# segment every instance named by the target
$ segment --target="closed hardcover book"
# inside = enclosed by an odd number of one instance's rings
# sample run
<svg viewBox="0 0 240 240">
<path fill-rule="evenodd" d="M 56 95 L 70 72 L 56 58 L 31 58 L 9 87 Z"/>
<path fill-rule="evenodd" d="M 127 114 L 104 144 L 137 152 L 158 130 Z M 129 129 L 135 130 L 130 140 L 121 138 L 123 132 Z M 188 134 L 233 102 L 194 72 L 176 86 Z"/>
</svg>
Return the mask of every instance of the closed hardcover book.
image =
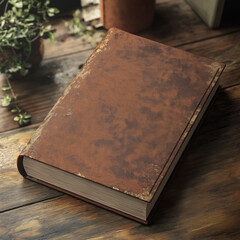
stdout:
<svg viewBox="0 0 240 240">
<path fill-rule="evenodd" d="M 148 223 L 160 194 L 215 93 L 218 87 L 218 79 L 224 68 L 224 64 L 149 40 L 112 28 L 108 32 L 54 106 L 18 158 L 18 169 L 24 177 L 62 191 L 141 222 Z"/>
</svg>

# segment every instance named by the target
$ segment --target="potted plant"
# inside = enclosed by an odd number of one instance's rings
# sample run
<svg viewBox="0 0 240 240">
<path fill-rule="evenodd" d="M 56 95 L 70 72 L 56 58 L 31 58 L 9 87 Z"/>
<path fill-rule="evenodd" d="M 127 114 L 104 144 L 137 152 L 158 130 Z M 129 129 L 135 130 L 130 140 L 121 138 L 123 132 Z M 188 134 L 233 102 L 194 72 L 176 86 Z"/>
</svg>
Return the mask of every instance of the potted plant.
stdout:
<svg viewBox="0 0 240 240">
<path fill-rule="evenodd" d="M 135 33 L 140 31 L 146 28 L 152 24 L 154 16 L 155 6 L 155 0 L 100 0 L 101 20 L 104 27 L 108 29 L 112 27 L 116 27 L 129 32 Z"/>
<path fill-rule="evenodd" d="M 43 43 L 42 38 L 49 38 L 53 41 L 54 39 L 51 25 L 47 24 L 49 18 L 55 15 L 59 11 L 55 8 L 49 7 L 50 1 L 46 0 L 39 1 L 35 0 L 2 0 L 0 3 L 5 9 L 3 14 L 0 18 L 0 73 L 5 75 L 7 85 L 2 88 L 4 92 L 4 97 L 2 100 L 2 107 L 8 107 L 15 116 L 14 120 L 18 122 L 20 126 L 23 126 L 29 124 L 31 120 L 31 115 L 23 111 L 19 106 L 17 97 L 12 88 L 10 81 L 12 77 L 17 77 L 21 75 L 23 76 L 27 74 L 32 65 L 39 64 L 43 56 Z"/>
</svg>

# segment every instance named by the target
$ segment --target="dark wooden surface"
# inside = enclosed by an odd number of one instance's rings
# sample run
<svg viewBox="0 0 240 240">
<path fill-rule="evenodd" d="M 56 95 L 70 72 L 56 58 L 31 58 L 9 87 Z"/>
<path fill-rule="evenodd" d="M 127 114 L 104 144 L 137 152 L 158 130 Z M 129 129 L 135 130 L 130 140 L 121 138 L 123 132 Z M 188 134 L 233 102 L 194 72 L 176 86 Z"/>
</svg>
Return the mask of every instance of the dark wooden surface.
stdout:
<svg viewBox="0 0 240 240">
<path fill-rule="evenodd" d="M 140 35 L 207 57 L 226 63 L 227 67 L 220 81 L 221 88 L 218 95 L 208 111 L 202 124 L 194 136 L 166 186 L 160 198 L 160 205 L 150 226 L 145 226 L 92 205 L 22 178 L 16 170 L 16 157 L 76 73 L 80 64 L 84 62 L 91 53 L 94 47 L 90 44 L 83 44 L 81 39 L 75 39 L 67 34 L 63 27 L 63 20 L 54 20 L 57 31 L 56 41 L 53 45 L 46 41 L 45 50 L 45 58 L 40 67 L 22 81 L 15 80 L 13 84 L 19 96 L 21 105 L 26 110 L 33 114 L 33 125 L 20 129 L 12 120 L 12 116 L 4 109 L 0 107 L 0 239 L 170 239 L 225 239 L 240 239 L 240 111 L 240 27 L 235 23 L 225 22 L 219 30 L 209 30 L 201 20 L 192 12 L 190 7 L 182 0 L 158 0 L 156 21 L 151 28 L 141 33 Z M 1 79 L 0 84 L 4 84 L 5 80 Z"/>
</svg>

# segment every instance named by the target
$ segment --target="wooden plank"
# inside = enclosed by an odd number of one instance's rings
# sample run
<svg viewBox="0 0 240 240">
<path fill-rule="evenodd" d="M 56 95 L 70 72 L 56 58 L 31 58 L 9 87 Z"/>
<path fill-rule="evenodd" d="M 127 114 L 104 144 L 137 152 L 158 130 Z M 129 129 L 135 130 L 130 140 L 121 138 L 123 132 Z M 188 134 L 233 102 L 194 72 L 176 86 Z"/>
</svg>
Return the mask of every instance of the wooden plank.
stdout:
<svg viewBox="0 0 240 240">
<path fill-rule="evenodd" d="M 236 69 L 224 72 L 223 73 L 220 80 L 220 84 L 221 86 L 226 88 L 229 87 L 236 85 L 238 85 L 240 82 L 240 68 L 238 68 Z M 227 68 L 228 70 L 228 65 Z"/>
<path fill-rule="evenodd" d="M 59 57 L 57 60 L 47 60 L 43 61 L 39 68 L 29 74 L 26 78 L 21 80 L 17 79 L 12 81 L 12 85 L 19 98 L 19 104 L 23 110 L 28 112 L 32 114 L 32 123 L 37 123 L 42 121 L 48 112 L 60 96 L 67 86 L 72 80 L 76 75 L 79 70 L 79 65 L 85 62 L 88 57 L 92 51 L 85 51 L 78 54 L 73 55 L 70 57 L 66 56 L 62 58 Z M 7 131 L 18 127 L 18 123 L 13 121 L 13 114 L 6 108 L 0 107 L 0 132 Z M 5 82 L 3 78 L 0 78 L 0 87 L 4 86 Z M 4 93 L 0 90 L 0 97 L 1 99 Z"/>
<path fill-rule="evenodd" d="M 34 183 L 26 180 L 19 174 L 16 168 L 16 160 L 18 155 L 22 149 L 27 143 L 31 137 L 35 130 L 37 126 L 13 131 L 0 135 L 0 187 L 0 212 L 4 211 L 35 202 L 40 201 L 62 195 L 62 193 L 56 191 L 48 188 L 39 184 Z"/>
<path fill-rule="evenodd" d="M 156 6 L 156 16 L 153 25 L 148 29 L 138 34 L 141 36 L 157 41 L 173 46 L 178 46 L 184 44 L 202 40 L 219 36 L 240 30 L 240 26 L 234 22 L 230 22 L 224 26 L 216 30 L 210 30 L 203 22 L 193 11 L 189 5 L 183 0 L 158 0 Z M 69 21 L 72 19 L 68 17 L 59 20 L 59 18 L 52 20 L 52 25 L 56 30 L 54 43 L 50 43 L 50 40 L 45 40 L 45 52 L 44 59 L 55 58 L 60 56 L 67 55 L 96 47 L 96 42 L 101 41 L 101 35 L 107 31 L 105 30 L 97 30 L 92 43 L 84 42 L 81 40 L 86 37 L 77 38 L 71 35 L 65 26 L 65 22 Z"/>
<path fill-rule="evenodd" d="M 70 81 L 74 78 L 78 71 L 78 66 L 82 63 L 84 63 L 88 56 L 91 54 L 92 50 L 88 50 L 69 56 L 64 56 L 57 59 L 44 60 L 39 68 L 25 79 L 13 81 L 12 85 L 18 94 L 20 101 L 20 106 L 26 111 L 30 112 L 33 116 L 32 122 L 35 123 L 41 122 L 59 97 Z M 227 66 L 221 78 L 220 85 L 223 87 L 227 87 L 235 84 L 239 84 L 240 64 L 239 58 L 240 52 L 240 32 L 218 38 L 211 39 L 204 41 L 182 46 L 181 49 L 203 56 L 208 57 L 227 64 Z M 17 128 L 18 124 L 12 120 L 12 115 L 6 108 L 0 108 L 0 115 L 1 117 L 0 132 L 6 131 L 12 129 Z M 4 80 L 0 81 L 0 86 L 4 86 Z M 0 98 L 3 93 L 0 91 Z"/>
<path fill-rule="evenodd" d="M 184 154 L 160 198 L 160 204 L 156 212 L 153 222 L 150 226 L 145 226 L 92 205 L 66 195 L 53 199 L 5 212 L 0 215 L 0 234 L 3 239 L 25 238 L 40 239 L 50 238 L 55 239 L 146 239 L 222 239 L 240 239 L 239 227 L 240 205 L 240 165 L 239 161 L 240 147 L 240 86 L 235 86 L 221 91 L 205 117 L 204 121 L 191 141 L 190 145 Z"/>
<path fill-rule="evenodd" d="M 239 59 L 240 53 L 240 32 L 239 32 L 224 36 L 220 38 L 216 38 L 203 41 L 195 43 L 182 46 L 180 48 L 200 56 L 207 57 L 226 64 L 226 67 L 222 75 L 220 83 L 221 87 L 226 87 L 240 83 L 240 57 Z"/>
<path fill-rule="evenodd" d="M 6 211 L 30 204 L 63 195 L 62 193 L 51 189 L 36 183 L 25 180 L 17 171 L 16 169 L 6 169 L 3 171 L 1 171 L 0 180 L 1 187 L 0 192 L 0 213 Z"/>
<path fill-rule="evenodd" d="M 13 81 L 13 86 L 20 99 L 20 106 L 26 111 L 30 112 L 33 116 L 32 122 L 35 123 L 41 122 L 64 90 L 70 81 L 74 78 L 78 71 L 78 66 L 82 63 L 84 63 L 88 56 L 91 54 L 92 50 L 88 50 L 67 56 L 60 57 L 57 59 L 51 59 L 43 61 L 39 69 L 32 73 L 25 79 Z M 220 83 L 221 87 L 226 87 L 240 83 L 240 63 L 239 59 L 240 51 L 240 32 L 220 37 L 200 42 L 182 46 L 182 49 L 202 56 L 209 57 L 218 61 L 225 62 L 227 66 L 221 78 Z M 18 127 L 18 124 L 12 120 L 13 118 L 11 113 L 6 108 L 0 108 L 0 132 L 10 130 Z M 0 79 L 0 86 L 4 86 L 4 81 Z M 3 93 L 0 91 L 0 98 Z"/>
<path fill-rule="evenodd" d="M 235 33 L 217 38 L 206 40 L 200 42 L 189 44 L 179 47 L 181 49 L 188 51 L 197 55 L 209 58 L 211 58 L 217 61 L 226 63 L 228 65 L 227 66 L 224 71 L 225 73 L 240 68 L 240 32 L 236 32 L 238 33 Z"/>
<path fill-rule="evenodd" d="M 68 55 L 83 51 L 89 50 L 93 50 L 96 46 L 98 42 L 100 42 L 103 36 L 106 32 L 106 29 L 96 30 L 94 36 L 90 37 L 86 35 L 81 37 L 77 37 L 75 36 L 66 28 L 65 23 L 71 21 L 71 18 L 67 17 L 65 18 L 59 18 L 52 20 L 51 24 L 56 31 L 54 34 L 55 38 L 55 40 L 52 44 L 49 39 L 44 40 L 45 45 L 44 58 L 44 59 L 57 58 L 66 55 Z"/>
<path fill-rule="evenodd" d="M 81 39 L 75 38 L 69 34 L 64 26 L 64 19 L 57 19 L 52 22 L 57 30 L 55 43 L 52 44 L 46 39 L 45 52 L 45 60 L 37 70 L 25 79 L 17 80 L 13 82 L 14 88 L 20 99 L 20 104 L 25 110 L 33 114 L 32 123 L 41 122 L 61 94 L 66 86 L 71 81 L 78 71 L 78 66 L 86 60 L 93 50 L 91 44 L 83 44 Z M 161 22 L 148 31 L 153 35 L 149 38 L 157 40 L 153 36 L 160 36 L 162 42 L 172 45 L 181 44 L 206 38 L 207 37 L 213 37 L 228 32 L 231 28 L 225 28 L 215 31 L 211 31 L 206 28 L 191 10 L 189 6 L 183 1 L 175 1 L 165 0 L 158 3 L 157 8 L 160 12 Z M 238 55 L 239 57 L 239 33 L 223 36 L 225 37 L 211 39 L 200 43 L 190 44 L 181 48 L 204 56 L 211 57 L 217 60 L 225 62 L 229 65 L 225 71 L 221 80 L 221 86 L 225 87 L 239 83 L 239 71 L 235 69 L 239 66 Z M 12 114 L 4 108 L 0 108 L 0 132 L 10 130 L 18 127 L 18 124 L 12 120 Z M 4 81 L 0 79 L 0 86 L 4 85 Z M 0 91 L 0 99 L 4 93 Z M 196 35 L 199 37 L 190 38 Z M 194 26 L 190 27 L 191 23 Z M 234 50 L 233 45 L 236 49 Z"/>
<path fill-rule="evenodd" d="M 19 129 L 0 134 L 0 172 L 4 169 L 11 169 L 16 167 L 16 160 L 19 154 L 23 148 L 27 143 L 36 129 L 38 125 L 33 125 L 30 127 L 26 127 L 22 129 Z"/>
<path fill-rule="evenodd" d="M 155 20 L 153 26 L 141 33 L 140 34 L 141 36 L 173 46 L 180 46 L 180 45 L 212 38 L 240 30 L 240 26 L 236 21 L 228 22 L 224 22 L 220 28 L 215 30 L 210 30 L 208 27 L 184 0 L 157 0 Z"/>
</svg>

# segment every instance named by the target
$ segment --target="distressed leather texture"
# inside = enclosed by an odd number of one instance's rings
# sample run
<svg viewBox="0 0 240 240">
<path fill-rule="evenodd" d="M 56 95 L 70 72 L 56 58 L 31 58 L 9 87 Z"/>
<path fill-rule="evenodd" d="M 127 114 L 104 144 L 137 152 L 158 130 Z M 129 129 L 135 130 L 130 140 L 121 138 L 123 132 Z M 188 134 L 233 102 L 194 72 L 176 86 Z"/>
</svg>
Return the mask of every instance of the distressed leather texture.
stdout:
<svg viewBox="0 0 240 240">
<path fill-rule="evenodd" d="M 179 149 L 193 124 L 208 96 L 215 85 L 225 65 L 209 59 L 193 55 L 187 52 L 136 36 L 120 30 L 112 28 L 100 43 L 42 123 L 27 146 L 21 154 L 87 179 L 146 201 L 150 202 Z"/>
</svg>

